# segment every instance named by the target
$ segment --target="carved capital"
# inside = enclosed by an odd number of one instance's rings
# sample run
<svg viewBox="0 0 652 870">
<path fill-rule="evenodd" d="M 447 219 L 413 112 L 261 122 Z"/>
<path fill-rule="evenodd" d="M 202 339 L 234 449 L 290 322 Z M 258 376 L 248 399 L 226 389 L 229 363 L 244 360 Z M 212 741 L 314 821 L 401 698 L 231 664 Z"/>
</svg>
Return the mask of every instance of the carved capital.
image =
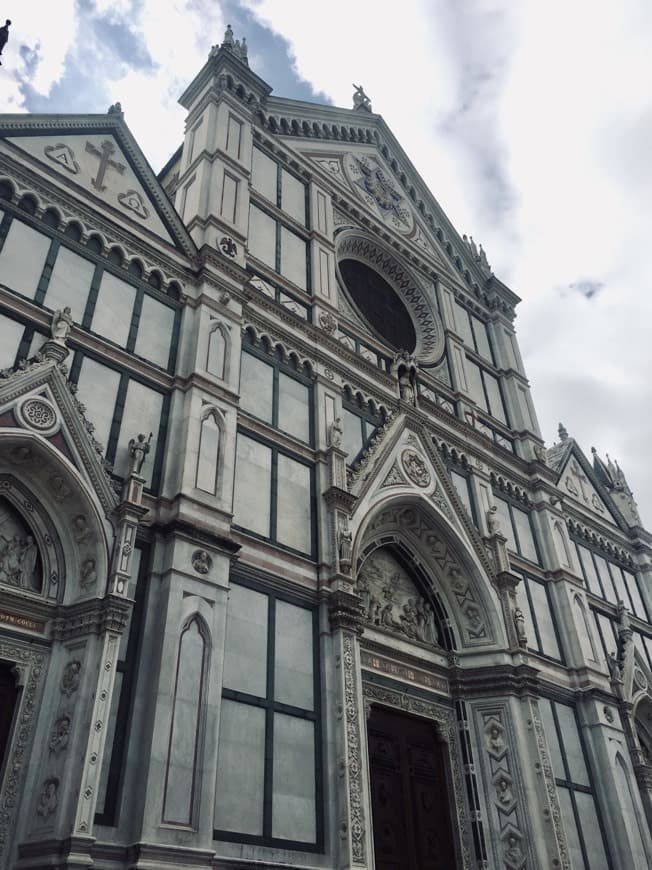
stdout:
<svg viewBox="0 0 652 870">
<path fill-rule="evenodd" d="M 332 628 L 352 631 L 358 634 L 362 634 L 364 612 L 360 598 L 354 591 L 343 588 L 339 588 L 330 593 L 329 600 L 329 619 Z"/>
</svg>

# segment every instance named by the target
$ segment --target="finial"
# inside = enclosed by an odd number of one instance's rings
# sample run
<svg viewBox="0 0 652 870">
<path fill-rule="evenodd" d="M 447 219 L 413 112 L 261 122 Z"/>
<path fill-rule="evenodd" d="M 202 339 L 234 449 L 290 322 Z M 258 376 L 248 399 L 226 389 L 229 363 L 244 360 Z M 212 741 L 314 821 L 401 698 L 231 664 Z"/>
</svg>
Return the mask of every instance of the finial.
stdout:
<svg viewBox="0 0 652 870">
<path fill-rule="evenodd" d="M 569 436 L 568 437 L 568 432 L 564 425 L 560 422 L 558 426 L 558 433 L 559 437 L 562 442 L 567 440 Z"/>
<path fill-rule="evenodd" d="M 353 84 L 352 86 L 355 90 L 353 96 L 353 108 L 356 110 L 364 110 L 372 113 L 372 107 L 370 98 L 366 95 L 362 86 Z"/>
</svg>

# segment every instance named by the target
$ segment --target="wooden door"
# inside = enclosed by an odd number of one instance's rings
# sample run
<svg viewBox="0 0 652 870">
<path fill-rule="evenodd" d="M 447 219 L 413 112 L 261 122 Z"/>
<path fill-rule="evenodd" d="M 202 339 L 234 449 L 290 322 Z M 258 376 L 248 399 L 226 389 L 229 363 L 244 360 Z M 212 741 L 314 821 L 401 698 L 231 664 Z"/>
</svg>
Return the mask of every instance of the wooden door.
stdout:
<svg viewBox="0 0 652 870">
<path fill-rule="evenodd" d="M 8 752 L 10 741 L 18 692 L 14 678 L 11 673 L 10 668 L 6 665 L 0 665 L 0 775 L 1 775 Z"/>
<path fill-rule="evenodd" d="M 368 729 L 375 856 L 376 870 L 456 870 L 456 863 L 444 761 L 445 745 L 437 741 L 434 726 L 426 721 L 373 707 Z"/>
</svg>

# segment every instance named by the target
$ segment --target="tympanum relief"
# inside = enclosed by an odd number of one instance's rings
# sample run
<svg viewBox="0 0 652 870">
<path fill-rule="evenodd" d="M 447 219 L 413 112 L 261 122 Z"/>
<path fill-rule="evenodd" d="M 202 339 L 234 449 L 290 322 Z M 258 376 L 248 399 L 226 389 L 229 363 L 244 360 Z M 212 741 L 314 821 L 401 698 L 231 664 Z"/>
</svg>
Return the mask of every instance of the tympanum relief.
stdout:
<svg viewBox="0 0 652 870">
<path fill-rule="evenodd" d="M 439 646 L 439 639 L 432 604 L 418 590 L 413 581 L 405 570 L 388 550 L 378 550 L 364 562 L 358 575 L 357 586 L 362 602 L 366 619 L 372 626 L 401 634 L 410 640 L 432 645 Z"/>
<path fill-rule="evenodd" d="M 43 583 L 41 563 L 37 546 L 33 535 L 21 516 L 7 500 L 0 496 L 0 583 L 34 592 L 41 592 Z"/>
</svg>

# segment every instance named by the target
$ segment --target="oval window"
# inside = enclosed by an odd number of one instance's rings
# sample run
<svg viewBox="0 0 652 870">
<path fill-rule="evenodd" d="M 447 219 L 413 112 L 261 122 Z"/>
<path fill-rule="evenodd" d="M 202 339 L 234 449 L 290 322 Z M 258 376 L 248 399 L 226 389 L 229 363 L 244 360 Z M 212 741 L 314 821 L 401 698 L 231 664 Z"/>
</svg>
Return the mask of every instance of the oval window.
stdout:
<svg viewBox="0 0 652 870">
<path fill-rule="evenodd" d="M 364 263 L 351 259 L 343 259 L 339 261 L 339 269 L 347 291 L 359 311 L 378 335 L 396 350 L 405 350 L 412 353 L 416 346 L 416 333 L 410 316 L 404 304 L 390 285 L 379 273 Z"/>
</svg>

